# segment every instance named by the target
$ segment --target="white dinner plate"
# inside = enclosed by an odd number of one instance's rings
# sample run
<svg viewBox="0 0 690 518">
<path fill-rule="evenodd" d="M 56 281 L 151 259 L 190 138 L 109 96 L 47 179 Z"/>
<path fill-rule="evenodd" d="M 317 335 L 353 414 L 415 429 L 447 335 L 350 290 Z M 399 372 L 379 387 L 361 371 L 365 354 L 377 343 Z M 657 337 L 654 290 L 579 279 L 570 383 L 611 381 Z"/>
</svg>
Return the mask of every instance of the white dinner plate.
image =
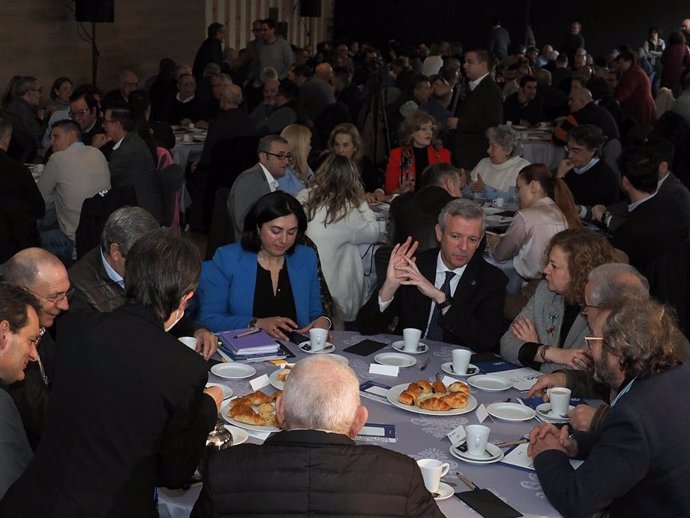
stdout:
<svg viewBox="0 0 690 518">
<path fill-rule="evenodd" d="M 236 426 L 224 424 L 225 429 L 229 431 L 232 436 L 232 447 L 243 443 L 247 441 L 249 436 L 246 430 L 243 429 Z"/>
<path fill-rule="evenodd" d="M 446 362 L 441 365 L 441 369 L 448 374 L 452 376 L 463 377 L 472 376 L 479 373 L 479 369 L 476 365 L 469 363 L 467 371 L 465 374 L 457 373 L 454 371 L 452 362 Z"/>
<path fill-rule="evenodd" d="M 398 353 L 380 353 L 375 356 L 374 359 L 377 363 L 384 365 L 392 366 L 396 366 L 402 368 L 413 366 L 417 363 L 416 359 L 406 354 Z"/>
<path fill-rule="evenodd" d="M 324 348 L 320 350 L 316 351 L 311 351 L 311 346 L 309 341 L 304 341 L 298 345 L 299 349 L 303 352 L 310 354 L 327 354 L 332 352 L 335 350 L 335 346 L 331 343 L 327 342 Z"/>
<path fill-rule="evenodd" d="M 224 401 L 221 405 L 219 413 L 224 420 L 232 425 L 246 430 L 262 432 L 276 432 L 281 430 L 277 427 L 271 426 L 265 426 L 253 425 L 241 422 L 229 416 L 228 413 L 230 408 L 231 402 L 229 399 L 228 401 Z"/>
<path fill-rule="evenodd" d="M 439 484 L 438 492 L 436 493 L 439 495 L 433 498 L 438 501 L 447 499 L 454 495 L 454 488 L 449 485 L 441 481 Z"/>
<path fill-rule="evenodd" d="M 272 386 L 279 390 L 283 390 L 284 386 L 284 381 L 280 381 L 278 378 L 278 374 L 286 370 L 291 370 L 289 369 L 278 369 L 274 371 L 269 375 L 269 381 Z"/>
<path fill-rule="evenodd" d="M 397 341 L 392 343 L 392 347 L 397 351 L 402 353 L 414 355 L 426 353 L 429 349 L 428 345 L 421 342 L 418 343 L 418 348 L 414 351 L 408 351 L 404 350 L 404 341 Z"/>
<path fill-rule="evenodd" d="M 393 405 L 404 410 L 414 413 L 433 416 L 444 416 L 461 415 L 472 411 L 477 408 L 478 404 L 476 399 L 473 395 L 468 396 L 467 405 L 465 408 L 453 409 L 446 411 L 437 411 L 422 409 L 414 405 L 405 405 L 399 401 L 399 397 L 402 392 L 407 389 L 409 384 L 405 383 L 393 387 L 388 391 L 387 396 L 388 401 Z"/>
<path fill-rule="evenodd" d="M 235 362 L 229 362 L 227 363 L 222 363 L 214 365 L 211 369 L 211 372 L 215 375 L 227 379 L 243 379 L 254 375 L 256 372 L 255 368 L 247 364 Z"/>
<path fill-rule="evenodd" d="M 485 464 L 491 464 L 499 461 L 503 459 L 504 455 L 503 451 L 493 444 L 489 443 L 487 445 L 487 452 L 483 458 L 476 457 L 466 452 L 462 452 L 454 446 L 451 446 L 450 451 L 451 455 L 467 463 L 480 465 Z"/>
<path fill-rule="evenodd" d="M 233 394 L 233 390 L 229 387 L 225 385 L 217 383 L 208 383 L 207 382 L 206 387 L 217 387 L 221 388 L 222 392 L 222 396 L 223 400 L 230 398 Z"/>
<path fill-rule="evenodd" d="M 527 421 L 534 418 L 536 414 L 535 410 L 525 405 L 515 403 L 503 402 L 497 402 L 489 405 L 486 408 L 489 415 L 502 420 L 515 422 L 522 421 Z"/>
<path fill-rule="evenodd" d="M 472 387 L 489 392 L 497 392 L 507 390 L 513 387 L 512 385 L 504 379 L 498 377 L 487 375 L 475 375 L 477 376 L 472 376 L 467 379 L 467 383 Z"/>
<path fill-rule="evenodd" d="M 543 403 L 537 406 L 536 409 L 537 416 L 542 420 L 551 423 L 560 424 L 569 422 L 569 417 L 567 416 L 554 415 L 551 411 L 551 404 L 547 402 L 548 403 Z M 574 405 L 569 405 L 568 410 L 569 414 L 574 409 Z"/>
</svg>

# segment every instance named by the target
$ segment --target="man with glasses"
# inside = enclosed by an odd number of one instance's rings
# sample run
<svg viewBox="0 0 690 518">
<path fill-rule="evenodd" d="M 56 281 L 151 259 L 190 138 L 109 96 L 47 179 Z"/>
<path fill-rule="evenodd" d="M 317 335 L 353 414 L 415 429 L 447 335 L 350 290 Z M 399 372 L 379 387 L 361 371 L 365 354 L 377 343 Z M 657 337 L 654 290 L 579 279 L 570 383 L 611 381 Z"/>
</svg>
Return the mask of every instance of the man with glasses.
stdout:
<svg viewBox="0 0 690 518">
<path fill-rule="evenodd" d="M 132 70 L 124 70 L 119 75 L 119 88 L 108 93 L 103 99 L 102 105 L 104 108 L 125 108 L 129 106 L 129 94 L 140 87 L 137 75 Z"/>
<path fill-rule="evenodd" d="M 33 455 L 22 425 L 20 415 L 15 404 L 7 393 L 8 385 L 24 379 L 26 366 L 38 360 L 36 345 L 40 336 L 38 315 L 38 301 L 28 292 L 18 287 L 5 283 L 0 283 L 0 460 L 0 500 L 9 487 L 24 471 Z"/>
<path fill-rule="evenodd" d="M 91 145 L 95 147 L 100 148 L 105 138 L 102 120 L 100 116 L 99 105 L 97 99 L 90 93 L 78 87 L 70 98 L 70 103 L 69 116 L 73 120 L 80 126 L 81 132 L 81 141 L 86 145 Z"/>
<path fill-rule="evenodd" d="M 38 346 L 37 360 L 27 366 L 25 379 L 12 384 L 9 389 L 20 413 L 31 446 L 35 449 L 42 434 L 47 413 L 55 356 L 55 343 L 49 331 L 53 328 L 56 317 L 69 309 L 68 297 L 72 292 L 67 272 L 63 264 L 56 256 L 41 248 L 28 248 L 17 253 L 7 262 L 4 274 L 4 280 L 29 292 L 38 299 L 40 306 L 38 313 L 39 323 L 42 329 L 42 336 Z"/>
<path fill-rule="evenodd" d="M 9 154 L 22 162 L 31 162 L 35 159 L 37 151 L 43 135 L 44 124 L 42 111 L 38 108 L 41 100 L 42 88 L 37 78 L 30 76 L 23 76 L 15 83 L 13 89 L 13 98 L 7 107 L 5 111 L 12 121 L 13 130 L 12 143 Z"/>
<path fill-rule="evenodd" d="M 259 160 L 258 164 L 240 174 L 233 184 L 227 203 L 227 209 L 232 221 L 236 239 L 239 240 L 244 226 L 244 220 L 249 210 L 260 197 L 271 192 L 278 190 L 278 183 L 277 179 L 284 176 L 291 157 L 289 144 L 285 138 L 277 135 L 267 135 L 260 140 L 257 151 Z"/>
</svg>

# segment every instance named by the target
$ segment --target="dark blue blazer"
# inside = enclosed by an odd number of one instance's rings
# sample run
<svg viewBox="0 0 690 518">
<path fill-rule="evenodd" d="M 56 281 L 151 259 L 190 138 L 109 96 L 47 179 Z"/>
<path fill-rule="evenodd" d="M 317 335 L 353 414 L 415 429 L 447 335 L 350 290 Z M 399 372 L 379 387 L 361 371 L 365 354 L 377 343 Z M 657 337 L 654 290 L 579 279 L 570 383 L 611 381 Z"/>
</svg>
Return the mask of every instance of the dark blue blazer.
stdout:
<svg viewBox="0 0 690 518">
<path fill-rule="evenodd" d="M 253 316 L 254 297 L 257 271 L 257 257 L 255 253 L 243 250 L 238 242 L 218 248 L 212 260 L 204 262 L 197 295 L 200 303 L 199 320 L 202 325 L 215 332 L 246 327 Z M 297 245 L 293 254 L 286 255 L 286 263 L 295 303 L 297 323 L 300 327 L 304 327 L 323 314 L 317 268 L 316 253 L 310 248 L 303 245 Z"/>
</svg>

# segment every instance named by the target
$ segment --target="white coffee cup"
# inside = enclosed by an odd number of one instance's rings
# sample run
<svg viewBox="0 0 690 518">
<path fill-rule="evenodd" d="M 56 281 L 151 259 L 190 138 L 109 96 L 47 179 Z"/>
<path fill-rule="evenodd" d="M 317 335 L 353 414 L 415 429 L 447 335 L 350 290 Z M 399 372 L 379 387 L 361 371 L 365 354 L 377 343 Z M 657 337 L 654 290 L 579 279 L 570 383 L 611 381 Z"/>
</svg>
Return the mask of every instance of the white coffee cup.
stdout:
<svg viewBox="0 0 690 518">
<path fill-rule="evenodd" d="M 477 456 L 481 456 L 485 453 L 490 433 L 490 429 L 483 425 L 470 425 L 465 427 L 467 446 L 467 450 L 470 455 Z"/>
<path fill-rule="evenodd" d="M 500 208 L 504 207 L 505 203 L 505 201 L 503 197 L 498 197 L 491 201 L 492 206 L 499 208 Z"/>
<path fill-rule="evenodd" d="M 551 410 L 553 414 L 564 417 L 568 416 L 568 411 L 571 394 L 571 390 L 564 387 L 552 387 L 547 391 L 551 405 Z"/>
<path fill-rule="evenodd" d="M 404 328 L 403 331 L 403 351 L 413 352 L 417 351 L 418 345 L 421 338 L 421 330 L 414 328 Z"/>
<path fill-rule="evenodd" d="M 437 493 L 439 488 L 440 479 L 448 473 L 450 466 L 448 463 L 444 463 L 435 459 L 422 459 L 417 461 L 417 463 L 421 471 L 426 489 L 432 493 Z"/>
<path fill-rule="evenodd" d="M 328 335 L 328 330 L 321 328 L 313 328 L 309 330 L 311 351 L 318 351 L 324 349 Z"/>
<path fill-rule="evenodd" d="M 183 136 L 183 142 L 187 142 L 185 143 L 191 142 L 192 138 L 191 135 L 187 134 L 186 134 L 184 135 Z"/>
<path fill-rule="evenodd" d="M 472 352 L 466 349 L 454 349 L 451 354 L 452 354 L 452 364 L 453 372 L 460 374 L 466 374 L 471 358 Z"/>
<path fill-rule="evenodd" d="M 187 336 L 185 337 L 180 337 L 177 339 L 188 347 L 193 350 L 196 350 L 197 339 L 194 337 Z"/>
</svg>

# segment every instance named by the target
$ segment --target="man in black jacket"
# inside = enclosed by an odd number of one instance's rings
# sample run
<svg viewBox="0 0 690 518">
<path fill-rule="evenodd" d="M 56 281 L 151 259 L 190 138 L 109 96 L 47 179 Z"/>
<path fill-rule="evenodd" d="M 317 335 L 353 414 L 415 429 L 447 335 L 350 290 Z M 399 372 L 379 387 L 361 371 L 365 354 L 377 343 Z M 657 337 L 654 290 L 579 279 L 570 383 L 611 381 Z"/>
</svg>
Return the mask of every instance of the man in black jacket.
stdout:
<svg viewBox="0 0 690 518">
<path fill-rule="evenodd" d="M 373 445 L 357 445 L 353 441 L 367 420 L 368 410 L 360 403 L 358 378 L 351 369 L 330 357 L 317 355 L 301 361 L 293 368 L 285 382 L 284 391 L 276 400 L 276 416 L 284 430 L 270 437 L 263 445 L 245 444 L 230 448 L 211 456 L 202 470 L 204 478 L 203 490 L 192 511 L 192 518 L 209 518 L 219 516 L 296 516 L 300 515 L 376 517 L 439 518 L 443 516 L 424 484 L 420 471 L 414 460 L 402 454 Z"/>
<path fill-rule="evenodd" d="M 224 25 L 216 22 L 214 22 L 207 27 L 207 38 L 201 45 L 196 54 L 193 65 L 193 73 L 197 81 L 201 81 L 203 74 L 203 70 L 208 63 L 215 63 L 220 66 L 223 64 L 223 55 L 222 44 L 226 33 Z"/>
<path fill-rule="evenodd" d="M 500 270 L 484 261 L 481 252 L 477 253 L 484 235 L 485 223 L 483 210 L 468 200 L 458 199 L 448 203 L 440 213 L 435 235 L 440 243 L 440 250 L 435 248 L 420 253 L 413 259 L 417 246 L 410 238 L 393 249 L 383 285 L 371 297 L 358 314 L 357 323 L 361 333 L 368 334 L 386 332 L 389 325 L 397 315 L 398 321 L 395 333 L 401 335 L 404 328 L 419 328 L 427 339 L 462 345 L 479 352 L 496 350 L 504 325 L 502 314 L 507 279 Z"/>
</svg>

